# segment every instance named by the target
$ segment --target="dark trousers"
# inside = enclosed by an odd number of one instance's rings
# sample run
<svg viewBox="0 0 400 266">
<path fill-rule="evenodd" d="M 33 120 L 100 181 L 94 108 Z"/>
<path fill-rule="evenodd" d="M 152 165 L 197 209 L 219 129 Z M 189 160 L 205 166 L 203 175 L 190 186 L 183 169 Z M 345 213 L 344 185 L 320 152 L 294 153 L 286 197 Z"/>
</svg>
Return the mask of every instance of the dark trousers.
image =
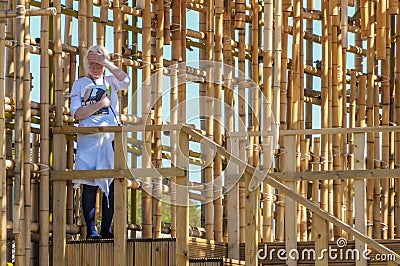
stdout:
<svg viewBox="0 0 400 266">
<path fill-rule="evenodd" d="M 98 236 L 98 235 L 95 229 L 95 210 L 96 198 L 98 186 L 83 185 L 82 198 L 82 205 L 83 213 L 85 221 L 87 228 L 87 237 L 94 237 Z M 110 191 L 107 202 L 107 197 L 103 194 L 102 203 L 102 209 L 101 236 L 107 236 L 111 234 L 110 230 L 114 212 L 114 182 L 112 182 L 110 186 Z"/>
</svg>

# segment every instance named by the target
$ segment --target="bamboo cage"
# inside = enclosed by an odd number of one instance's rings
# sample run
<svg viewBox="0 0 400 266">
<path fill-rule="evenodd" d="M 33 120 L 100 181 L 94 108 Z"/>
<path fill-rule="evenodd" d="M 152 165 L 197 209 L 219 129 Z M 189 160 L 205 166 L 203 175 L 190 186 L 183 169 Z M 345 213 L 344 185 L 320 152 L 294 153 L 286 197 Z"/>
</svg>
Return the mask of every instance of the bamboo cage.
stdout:
<svg viewBox="0 0 400 266">
<path fill-rule="evenodd" d="M 0 0 L 0 184 L 0 264 L 31 265 L 293 265 L 301 264 L 332 265 L 373 265 L 382 257 L 381 265 L 400 265 L 400 88 L 400 37 L 399 0 L 306 0 L 152 0 L 40 1 Z M 79 128 L 69 109 L 71 88 L 75 80 L 87 75 L 83 66 L 85 51 L 97 43 L 109 49 L 111 61 L 130 75 L 133 84 L 119 95 L 121 127 Z M 113 219 L 114 240 L 86 240 L 86 230 L 81 209 L 81 190 L 72 186 L 75 178 L 115 178 L 115 211 Z M 74 155 L 77 134 L 113 132 L 115 137 L 115 169 L 74 171 Z M 337 260 L 320 255 L 332 248 L 342 253 L 372 251 L 367 258 L 341 257 Z M 102 215 L 99 196 L 96 208 L 96 219 L 100 223 Z M 287 256 L 284 260 L 271 250 L 284 250 Z M 303 257 L 305 251 L 313 250 L 315 258 Z"/>
</svg>

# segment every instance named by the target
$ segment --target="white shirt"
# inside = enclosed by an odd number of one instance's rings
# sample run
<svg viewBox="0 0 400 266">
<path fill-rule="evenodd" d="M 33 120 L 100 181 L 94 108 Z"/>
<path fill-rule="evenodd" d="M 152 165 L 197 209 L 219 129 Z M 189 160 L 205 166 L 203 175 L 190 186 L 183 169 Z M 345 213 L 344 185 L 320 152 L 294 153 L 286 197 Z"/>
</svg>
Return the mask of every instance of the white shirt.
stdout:
<svg viewBox="0 0 400 266">
<path fill-rule="evenodd" d="M 85 92 L 94 85 L 104 85 L 111 90 L 111 105 L 108 109 L 108 114 L 104 114 L 92 115 L 85 119 L 79 120 L 79 127 L 98 126 L 114 126 L 119 125 L 119 107 L 117 91 L 126 89 L 130 84 L 130 79 L 128 75 L 123 81 L 119 81 L 112 75 L 92 81 L 89 77 L 82 77 L 74 82 L 71 93 L 71 106 L 70 104 L 71 115 L 74 116 L 76 110 L 82 106 L 84 101 Z M 95 134 L 78 134 L 77 141 L 77 150 L 75 158 L 75 170 L 89 170 L 110 169 L 114 169 L 114 154 L 112 144 L 114 137 L 114 133 L 97 133 Z M 79 184 L 84 184 L 94 186 L 99 186 L 108 198 L 109 190 L 109 186 L 113 179 L 111 178 L 104 179 L 94 179 L 74 180 L 75 186 L 79 186 Z"/>
</svg>

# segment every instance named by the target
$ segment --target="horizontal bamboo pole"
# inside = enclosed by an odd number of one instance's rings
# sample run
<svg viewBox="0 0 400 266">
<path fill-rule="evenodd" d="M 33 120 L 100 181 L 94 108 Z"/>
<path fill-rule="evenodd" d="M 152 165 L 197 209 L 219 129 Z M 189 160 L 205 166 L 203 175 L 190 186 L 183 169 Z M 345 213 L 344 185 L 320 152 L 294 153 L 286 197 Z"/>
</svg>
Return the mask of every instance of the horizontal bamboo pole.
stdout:
<svg viewBox="0 0 400 266">
<path fill-rule="evenodd" d="M 369 179 L 392 178 L 398 178 L 400 175 L 400 169 L 376 169 L 372 170 L 354 170 L 350 171 L 346 170 L 326 171 L 312 172 L 294 172 L 296 173 L 277 172 L 271 173 L 270 176 L 278 180 L 283 181 L 294 181 L 305 180 L 309 181 L 318 180 L 334 180 L 343 179 L 341 180 L 350 179 Z"/>
<path fill-rule="evenodd" d="M 66 227 L 66 233 L 71 234 L 78 234 L 81 232 L 80 227 L 80 226 L 73 224 L 67 224 Z M 31 233 L 38 233 L 39 231 L 40 225 L 41 224 L 32 222 L 30 227 L 31 229 Z M 7 221 L 7 230 L 13 230 L 13 222 L 11 221 Z M 49 227 L 50 232 L 52 232 L 53 228 L 51 223 Z"/>
<path fill-rule="evenodd" d="M 30 9 L 26 9 L 26 11 L 23 7 L 21 10 L 16 10 L 18 11 L 12 10 L 0 10 L 0 18 L 14 18 L 18 16 L 55 16 L 56 14 L 56 9 L 54 8 L 50 8 Z"/>
<path fill-rule="evenodd" d="M 389 132 L 396 132 L 400 131 L 400 126 L 383 126 L 379 127 L 366 127 L 344 128 L 334 128 L 312 129 L 290 130 L 280 130 L 279 133 L 280 136 L 289 135 L 304 135 L 327 134 L 338 134 L 342 133 L 346 134 L 355 133 Z M 269 131 L 250 131 L 248 132 L 230 132 L 229 134 L 231 138 L 239 137 L 240 138 L 251 136 L 259 136 L 263 137 L 268 136 L 273 136 L 273 132 Z"/>
<path fill-rule="evenodd" d="M 143 169 L 136 169 L 104 170 L 75 170 L 53 171 L 51 173 L 51 181 L 69 180 L 80 179 L 90 179 L 111 178 L 109 177 L 118 178 L 133 178 L 154 177 L 177 176 L 177 177 L 184 176 L 185 172 L 184 170 L 177 168 L 145 168 Z"/>
</svg>

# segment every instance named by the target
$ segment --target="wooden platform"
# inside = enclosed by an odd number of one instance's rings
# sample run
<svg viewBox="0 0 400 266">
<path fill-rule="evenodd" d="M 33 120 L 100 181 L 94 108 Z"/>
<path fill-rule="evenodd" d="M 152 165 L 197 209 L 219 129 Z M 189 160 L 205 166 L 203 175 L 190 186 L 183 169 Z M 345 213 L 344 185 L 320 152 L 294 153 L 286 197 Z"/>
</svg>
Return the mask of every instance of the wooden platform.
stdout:
<svg viewBox="0 0 400 266">
<path fill-rule="evenodd" d="M 175 239 L 165 239 L 129 239 L 127 246 L 128 265 L 139 266 L 147 265 L 168 266 L 176 265 L 175 256 Z M 112 265 L 113 261 L 113 240 L 97 240 L 95 241 L 69 241 L 67 244 L 67 265 Z M 218 266 L 221 265 L 244 265 L 244 243 L 240 247 L 240 260 L 231 260 L 227 259 L 227 244 L 196 238 L 191 238 L 189 251 L 190 265 Z M 345 247 L 339 248 L 336 242 L 330 242 L 330 254 L 328 250 L 325 255 L 329 257 L 329 265 L 355 265 L 356 258 L 357 254 L 354 250 L 354 241 L 348 241 Z M 278 252 L 282 258 L 287 254 L 283 254 L 285 247 L 285 243 L 272 242 L 274 243 L 259 243 L 259 261 L 260 265 L 286 265 L 286 261 L 278 256 Z M 298 242 L 298 252 L 299 256 L 298 265 L 314 265 L 315 261 L 313 256 L 314 242 Z M 387 265 L 387 259 L 385 254 L 377 254 L 373 249 L 370 255 L 369 265 Z M 400 240 L 387 240 L 378 242 L 400 254 Z M 297 253 L 293 251 L 291 253 L 294 257 Z"/>
</svg>

